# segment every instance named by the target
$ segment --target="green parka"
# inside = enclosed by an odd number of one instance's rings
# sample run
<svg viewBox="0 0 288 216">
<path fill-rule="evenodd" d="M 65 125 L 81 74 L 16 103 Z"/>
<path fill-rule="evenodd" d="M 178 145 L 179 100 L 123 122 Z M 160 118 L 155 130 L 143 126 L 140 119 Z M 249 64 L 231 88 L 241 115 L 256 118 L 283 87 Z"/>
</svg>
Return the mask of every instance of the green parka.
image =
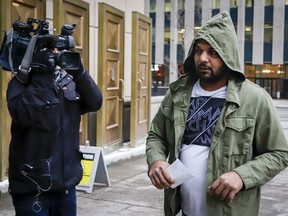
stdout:
<svg viewBox="0 0 288 216">
<path fill-rule="evenodd" d="M 233 24 L 230 17 L 225 11 L 212 18 L 200 29 L 192 43 L 188 57 L 184 64 L 184 69 L 188 74 L 171 84 L 151 125 L 146 145 L 146 155 L 149 169 L 156 160 L 167 160 L 171 164 L 178 157 L 182 138 L 184 132 L 193 85 L 198 78 L 194 70 L 193 47 L 196 40 L 204 38 L 218 53 L 230 70 L 226 101 L 214 131 L 209 154 L 206 173 L 207 197 L 207 216 L 257 216 L 260 202 L 260 187 L 288 166 L 288 145 L 280 122 L 270 95 L 263 89 L 246 79 L 240 67 L 237 48 L 237 39 Z M 236 171 L 241 177 L 244 183 L 244 187 L 235 197 L 231 204 L 209 195 L 208 188 L 219 176 L 232 170 Z M 165 189 L 164 208 L 165 216 L 174 216 L 181 210 L 181 200 L 178 187 L 175 189 Z M 191 163 L 195 162 L 191 157 Z"/>
</svg>

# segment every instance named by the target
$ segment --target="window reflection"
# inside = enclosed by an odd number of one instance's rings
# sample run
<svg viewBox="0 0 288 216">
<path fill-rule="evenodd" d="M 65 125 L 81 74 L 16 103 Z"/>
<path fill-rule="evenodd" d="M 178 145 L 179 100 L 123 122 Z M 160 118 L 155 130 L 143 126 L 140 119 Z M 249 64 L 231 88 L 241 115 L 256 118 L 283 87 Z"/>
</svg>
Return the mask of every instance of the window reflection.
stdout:
<svg viewBox="0 0 288 216">
<path fill-rule="evenodd" d="M 150 0 L 150 14 L 152 12 L 156 12 L 156 0 Z"/>
<path fill-rule="evenodd" d="M 274 0 L 265 0 L 265 6 L 270 6 L 274 4 Z"/>
<path fill-rule="evenodd" d="M 273 26 L 270 24 L 265 24 L 264 27 L 264 42 L 267 43 L 272 43 L 273 35 Z"/>
<path fill-rule="evenodd" d="M 212 8 L 215 9 L 219 9 L 220 7 L 220 0 L 213 0 L 212 4 Z"/>
<path fill-rule="evenodd" d="M 254 0 L 246 0 L 246 7 L 253 7 L 254 3 Z"/>
<path fill-rule="evenodd" d="M 230 8 L 236 8 L 238 4 L 237 5 L 237 0 L 230 0 Z"/>
<path fill-rule="evenodd" d="M 252 42 L 253 40 L 253 26 L 251 25 L 246 25 L 245 28 L 245 42 Z"/>
</svg>

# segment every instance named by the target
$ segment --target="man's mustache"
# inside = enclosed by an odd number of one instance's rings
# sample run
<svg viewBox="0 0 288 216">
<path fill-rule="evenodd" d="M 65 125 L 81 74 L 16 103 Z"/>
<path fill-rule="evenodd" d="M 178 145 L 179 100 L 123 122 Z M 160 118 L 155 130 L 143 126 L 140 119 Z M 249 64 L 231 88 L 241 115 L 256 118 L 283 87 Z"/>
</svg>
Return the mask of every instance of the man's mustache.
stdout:
<svg viewBox="0 0 288 216">
<path fill-rule="evenodd" d="M 212 70 L 211 67 L 208 66 L 204 64 L 200 64 L 198 67 L 198 69 L 205 70 Z"/>
</svg>

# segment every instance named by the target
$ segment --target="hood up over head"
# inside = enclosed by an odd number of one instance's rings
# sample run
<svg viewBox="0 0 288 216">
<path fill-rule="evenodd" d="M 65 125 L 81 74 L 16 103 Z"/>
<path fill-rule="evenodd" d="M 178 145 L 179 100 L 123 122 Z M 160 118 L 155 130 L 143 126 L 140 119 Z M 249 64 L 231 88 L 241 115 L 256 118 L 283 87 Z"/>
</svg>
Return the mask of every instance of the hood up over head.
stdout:
<svg viewBox="0 0 288 216">
<path fill-rule="evenodd" d="M 236 73 L 241 80 L 245 80 L 245 76 L 242 71 L 240 65 L 238 54 L 237 45 L 237 38 L 233 23 L 229 14 L 224 11 L 214 16 L 203 26 L 201 28 L 196 35 L 191 45 L 189 50 L 188 55 L 184 63 L 184 69 L 186 73 L 191 73 L 196 76 L 194 60 L 193 53 L 195 42 L 200 39 L 204 39 L 206 41 L 211 45 L 231 71 Z"/>
</svg>

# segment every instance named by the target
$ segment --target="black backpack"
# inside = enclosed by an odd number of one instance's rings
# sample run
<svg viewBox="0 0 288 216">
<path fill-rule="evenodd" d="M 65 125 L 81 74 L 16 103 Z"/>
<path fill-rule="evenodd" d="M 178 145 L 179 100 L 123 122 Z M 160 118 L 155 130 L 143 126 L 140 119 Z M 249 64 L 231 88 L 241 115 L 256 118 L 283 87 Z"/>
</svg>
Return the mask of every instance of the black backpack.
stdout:
<svg viewBox="0 0 288 216">
<path fill-rule="evenodd" d="M 2 66 L 3 70 L 10 71 L 17 77 L 20 82 L 25 83 L 28 81 L 28 76 L 30 65 L 31 59 L 33 55 L 33 51 L 35 44 L 37 36 L 35 34 L 35 40 L 31 40 L 32 36 L 26 31 L 14 31 L 12 28 L 9 32 L 5 32 L 2 43 L 0 51 L 0 65 Z M 31 47 L 29 50 L 29 46 Z M 24 57 L 26 53 L 26 57 Z"/>
</svg>

